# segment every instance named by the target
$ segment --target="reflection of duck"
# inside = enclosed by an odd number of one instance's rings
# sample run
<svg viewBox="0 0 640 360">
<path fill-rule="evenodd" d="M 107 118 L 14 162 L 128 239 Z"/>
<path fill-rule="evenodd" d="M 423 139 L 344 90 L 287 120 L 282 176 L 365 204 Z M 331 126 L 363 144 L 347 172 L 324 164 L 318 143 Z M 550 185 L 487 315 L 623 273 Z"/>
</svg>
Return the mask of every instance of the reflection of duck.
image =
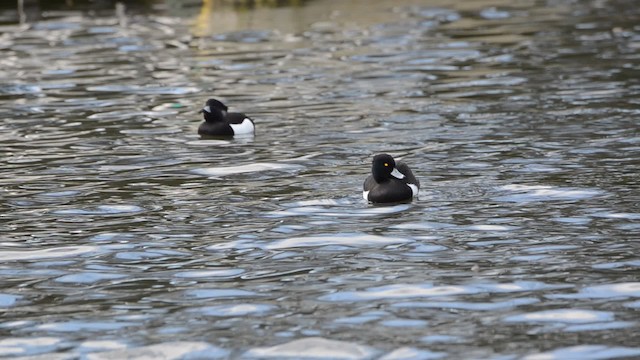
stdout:
<svg viewBox="0 0 640 360">
<path fill-rule="evenodd" d="M 227 111 L 229 109 L 223 103 L 215 99 L 209 99 L 201 111 L 204 115 L 204 122 L 199 126 L 198 131 L 199 135 L 220 136 L 229 136 L 254 134 L 255 129 L 253 120 L 243 113 L 231 113 Z"/>
<path fill-rule="evenodd" d="M 420 184 L 413 174 L 409 167 L 405 163 L 399 162 L 396 166 L 396 163 L 392 156 L 387 154 L 379 154 L 373 157 L 372 168 L 372 174 L 365 181 L 363 187 L 363 196 L 365 200 L 376 203 L 384 203 L 399 202 L 411 200 L 413 196 L 417 196 Z"/>
</svg>

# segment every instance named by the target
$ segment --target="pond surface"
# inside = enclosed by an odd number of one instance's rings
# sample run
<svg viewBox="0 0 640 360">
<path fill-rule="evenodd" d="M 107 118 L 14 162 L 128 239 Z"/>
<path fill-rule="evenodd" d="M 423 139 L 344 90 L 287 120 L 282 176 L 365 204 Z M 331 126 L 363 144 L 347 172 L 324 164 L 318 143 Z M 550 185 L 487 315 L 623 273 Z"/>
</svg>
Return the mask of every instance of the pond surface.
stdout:
<svg viewBox="0 0 640 360">
<path fill-rule="evenodd" d="M 597 359 L 640 356 L 640 205 L 638 165 L 640 154 L 640 43 L 639 8 L 631 1 L 351 1 L 316 0 L 277 7 L 237 7 L 208 1 L 189 7 L 97 12 L 72 9 L 42 12 L 42 18 L 21 24 L 13 20 L 14 9 L 3 9 L 0 31 L 0 309 L 0 357 L 31 356 L 38 359 L 207 358 L 435 359 Z M 374 154 L 387 152 L 409 163 L 422 184 L 418 199 L 409 204 L 373 206 L 361 199 L 361 187 Z M 202 139 L 195 132 L 202 118 L 198 111 L 211 96 L 253 116 L 258 131 L 254 138 Z"/>
</svg>

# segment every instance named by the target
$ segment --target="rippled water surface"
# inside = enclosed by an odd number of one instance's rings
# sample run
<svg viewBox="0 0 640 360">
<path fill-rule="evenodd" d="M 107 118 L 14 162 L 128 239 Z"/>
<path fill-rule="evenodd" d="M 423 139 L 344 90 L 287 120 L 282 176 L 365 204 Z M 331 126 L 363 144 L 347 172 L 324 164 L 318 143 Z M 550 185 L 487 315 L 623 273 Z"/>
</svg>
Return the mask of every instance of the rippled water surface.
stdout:
<svg viewBox="0 0 640 360">
<path fill-rule="evenodd" d="M 3 9 L 0 30 L 0 310 L 0 357 L 32 356 L 44 359 L 207 358 L 438 359 L 595 359 L 640 357 L 640 226 L 638 160 L 640 153 L 640 52 L 640 13 L 633 1 L 339 1 L 315 0 L 280 6 L 237 7 L 213 1 L 177 9 L 160 4 L 151 9 L 129 8 L 124 11 L 48 10 L 20 25 L 12 7 Z M 408 205 L 370 206 L 360 196 L 373 154 L 385 151 L 409 163 L 422 183 L 419 198 Z M 255 118 L 256 137 L 229 139 L 201 139 L 196 132 L 205 99 L 215 97 Z"/>
</svg>

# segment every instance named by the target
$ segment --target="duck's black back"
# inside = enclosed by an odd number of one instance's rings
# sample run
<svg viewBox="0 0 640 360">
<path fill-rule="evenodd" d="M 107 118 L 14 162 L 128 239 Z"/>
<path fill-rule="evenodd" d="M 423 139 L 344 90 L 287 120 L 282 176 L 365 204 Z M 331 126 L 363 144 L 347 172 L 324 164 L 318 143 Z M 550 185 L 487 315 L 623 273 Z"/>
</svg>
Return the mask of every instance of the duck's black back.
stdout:
<svg viewBox="0 0 640 360">
<path fill-rule="evenodd" d="M 239 113 L 231 112 L 232 113 L 227 113 L 226 119 L 229 123 L 236 124 L 241 124 L 244 120 L 246 118 L 250 118 L 243 113 Z"/>
<path fill-rule="evenodd" d="M 420 184 L 419 180 L 415 177 L 411 170 L 406 163 L 402 162 L 397 162 L 396 167 L 401 173 L 405 175 L 404 182 L 408 184 L 415 184 L 419 189 L 420 185 Z"/>
</svg>

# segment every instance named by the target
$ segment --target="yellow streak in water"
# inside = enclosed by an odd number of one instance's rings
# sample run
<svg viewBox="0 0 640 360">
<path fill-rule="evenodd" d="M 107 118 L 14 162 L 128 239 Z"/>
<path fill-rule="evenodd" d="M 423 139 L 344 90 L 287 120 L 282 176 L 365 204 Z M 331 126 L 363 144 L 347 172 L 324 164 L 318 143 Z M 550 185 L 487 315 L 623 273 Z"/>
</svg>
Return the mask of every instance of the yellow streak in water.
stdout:
<svg viewBox="0 0 640 360">
<path fill-rule="evenodd" d="M 211 15 L 213 11 L 213 0 L 203 0 L 201 9 L 195 21 L 195 25 L 194 32 L 196 35 L 201 36 L 208 33 L 210 22 Z"/>
</svg>

